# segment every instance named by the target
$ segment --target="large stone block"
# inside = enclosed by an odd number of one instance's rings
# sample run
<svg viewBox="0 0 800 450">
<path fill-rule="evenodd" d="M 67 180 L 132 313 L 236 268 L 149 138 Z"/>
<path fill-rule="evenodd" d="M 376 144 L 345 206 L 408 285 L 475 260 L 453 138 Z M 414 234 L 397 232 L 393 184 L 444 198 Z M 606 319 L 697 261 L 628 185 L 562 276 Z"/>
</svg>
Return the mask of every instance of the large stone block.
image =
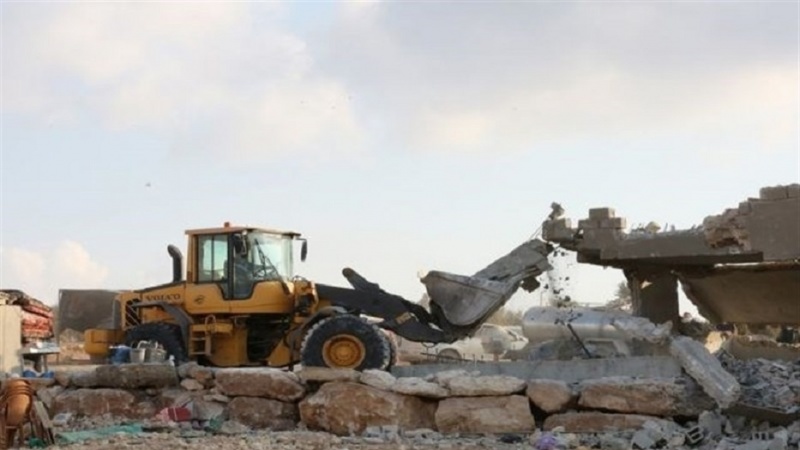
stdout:
<svg viewBox="0 0 800 450">
<path fill-rule="evenodd" d="M 133 394 L 124 390 L 116 389 L 83 389 L 68 390 L 57 395 L 53 401 L 53 414 L 64 413 L 71 413 L 77 416 L 93 417 L 108 414 L 115 417 L 134 419 L 139 419 L 152 416 L 155 412 L 155 406 L 148 402 L 139 403 Z"/>
<path fill-rule="evenodd" d="M 646 422 L 651 421 L 658 423 L 672 423 L 653 417 L 643 415 L 627 414 L 616 414 L 597 412 L 570 412 L 549 416 L 545 421 L 543 425 L 543 430 L 551 430 L 558 427 L 563 427 L 565 432 L 570 433 L 601 433 L 628 430 L 639 430 Z"/>
<path fill-rule="evenodd" d="M 287 430 L 295 428 L 298 421 L 298 410 L 296 404 L 269 399 L 256 397 L 239 397 L 232 399 L 228 405 L 227 410 L 229 418 L 239 422 L 252 428 L 278 430 Z"/>
<path fill-rule="evenodd" d="M 527 384 L 525 381 L 515 377 L 502 375 L 488 375 L 475 377 L 467 376 L 459 376 L 446 379 L 443 383 L 445 387 L 449 390 L 452 396 L 464 397 L 475 396 L 499 396 L 516 394 L 525 391 Z"/>
<path fill-rule="evenodd" d="M 331 432 L 339 435 L 360 434 L 369 426 L 396 426 L 402 430 L 434 428 L 434 417 L 437 402 L 424 400 L 416 397 L 392 393 L 369 386 L 350 382 L 332 382 L 322 385 L 319 391 L 299 403 L 300 418 L 309 428 Z"/>
<path fill-rule="evenodd" d="M 392 391 L 402 394 L 428 398 L 439 399 L 447 397 L 449 394 L 448 390 L 433 382 L 426 381 L 420 378 L 413 377 L 399 378 L 392 386 Z"/>
<path fill-rule="evenodd" d="M 633 413 L 657 416 L 698 416 L 703 410 L 714 408 L 714 401 L 705 395 L 692 383 L 688 380 L 674 379 L 636 379 L 625 377 L 616 377 L 596 380 L 591 380 L 581 383 L 579 405 L 585 408 L 603 410 L 624 413 Z"/>
<path fill-rule="evenodd" d="M 524 433 L 533 431 L 535 422 L 531 412 L 528 398 L 520 395 L 492 397 L 457 397 L 445 399 L 440 402 L 435 415 L 436 427 L 442 433 Z"/>
<path fill-rule="evenodd" d="M 299 400 L 305 395 L 305 388 L 296 374 L 278 369 L 265 368 L 261 369 L 221 369 L 217 371 L 215 376 L 216 384 L 221 393 L 230 396 L 264 397 L 287 402 Z"/>
<path fill-rule="evenodd" d="M 383 390 L 391 390 L 393 385 L 396 383 L 397 379 L 390 373 L 382 370 L 370 369 L 364 371 L 360 376 L 359 382 Z"/>
<path fill-rule="evenodd" d="M 532 403 L 541 410 L 549 414 L 563 411 L 569 408 L 573 404 L 577 397 L 567 383 L 559 380 L 537 379 L 528 381 L 526 394 Z"/>
<path fill-rule="evenodd" d="M 129 389 L 152 388 L 162 388 L 178 385 L 178 378 L 176 370 L 173 366 L 166 364 L 124 364 L 120 365 L 107 365 L 97 367 L 95 371 L 98 386 L 114 388 Z"/>
</svg>

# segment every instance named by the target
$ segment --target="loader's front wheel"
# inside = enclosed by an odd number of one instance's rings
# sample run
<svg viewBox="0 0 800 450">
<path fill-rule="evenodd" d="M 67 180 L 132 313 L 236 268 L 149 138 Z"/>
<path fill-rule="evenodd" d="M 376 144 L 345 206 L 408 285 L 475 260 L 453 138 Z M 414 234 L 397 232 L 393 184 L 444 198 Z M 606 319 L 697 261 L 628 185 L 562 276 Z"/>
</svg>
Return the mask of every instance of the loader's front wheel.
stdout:
<svg viewBox="0 0 800 450">
<path fill-rule="evenodd" d="M 384 333 L 374 325 L 368 323 L 357 316 L 345 314 L 341 314 L 326 318 L 312 326 L 306 335 L 301 348 L 301 361 L 304 366 L 311 367 L 351 368 L 356 370 L 375 369 L 385 370 L 391 363 L 391 347 Z"/>
</svg>

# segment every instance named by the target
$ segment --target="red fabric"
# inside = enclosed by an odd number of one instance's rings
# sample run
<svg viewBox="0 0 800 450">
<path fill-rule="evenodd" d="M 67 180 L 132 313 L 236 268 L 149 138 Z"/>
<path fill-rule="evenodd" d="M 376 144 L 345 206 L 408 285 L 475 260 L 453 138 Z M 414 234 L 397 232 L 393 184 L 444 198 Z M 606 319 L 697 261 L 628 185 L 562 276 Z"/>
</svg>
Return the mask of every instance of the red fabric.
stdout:
<svg viewBox="0 0 800 450">
<path fill-rule="evenodd" d="M 165 421 L 180 422 L 186 422 L 191 421 L 192 417 L 191 411 L 185 407 L 168 407 L 161 410 L 157 415 L 157 417 Z"/>
</svg>

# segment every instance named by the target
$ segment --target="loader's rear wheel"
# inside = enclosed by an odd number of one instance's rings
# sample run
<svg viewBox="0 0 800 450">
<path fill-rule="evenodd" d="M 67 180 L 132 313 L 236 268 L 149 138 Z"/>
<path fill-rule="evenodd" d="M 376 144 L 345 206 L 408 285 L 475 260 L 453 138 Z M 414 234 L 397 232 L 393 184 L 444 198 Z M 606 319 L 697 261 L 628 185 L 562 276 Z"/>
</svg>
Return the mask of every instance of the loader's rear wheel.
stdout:
<svg viewBox="0 0 800 450">
<path fill-rule="evenodd" d="M 373 369 L 385 370 L 389 365 L 391 360 L 391 350 L 389 342 L 383 332 L 375 326 L 354 315 L 340 314 L 322 320 L 313 326 L 306 335 L 301 348 L 301 360 L 303 365 L 310 367 L 316 366 L 336 368 L 350 368 L 358 370 Z"/>
<path fill-rule="evenodd" d="M 155 322 L 138 325 L 127 330 L 125 337 L 125 344 L 130 347 L 135 348 L 139 342 L 146 341 L 151 341 L 156 342 L 162 346 L 168 355 L 172 355 L 176 363 L 188 362 L 187 352 L 183 342 L 180 326 L 174 324 Z"/>
</svg>

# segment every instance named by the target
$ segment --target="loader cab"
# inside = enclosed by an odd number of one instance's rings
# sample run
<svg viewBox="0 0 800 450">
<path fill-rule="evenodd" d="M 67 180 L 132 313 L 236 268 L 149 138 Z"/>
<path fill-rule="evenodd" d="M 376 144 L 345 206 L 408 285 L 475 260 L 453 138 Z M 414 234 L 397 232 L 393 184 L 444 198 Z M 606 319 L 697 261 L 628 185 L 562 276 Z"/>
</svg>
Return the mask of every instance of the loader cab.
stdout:
<svg viewBox="0 0 800 450">
<path fill-rule="evenodd" d="M 261 282 L 274 281 L 285 283 L 294 276 L 293 265 L 293 249 L 294 241 L 299 239 L 299 233 L 252 228 L 226 226 L 218 229 L 191 230 L 187 232 L 190 252 L 187 279 L 196 284 L 217 284 L 225 300 L 242 300 L 250 298 L 256 285 Z M 301 259 L 305 258 L 306 248 L 304 239 Z"/>
</svg>

